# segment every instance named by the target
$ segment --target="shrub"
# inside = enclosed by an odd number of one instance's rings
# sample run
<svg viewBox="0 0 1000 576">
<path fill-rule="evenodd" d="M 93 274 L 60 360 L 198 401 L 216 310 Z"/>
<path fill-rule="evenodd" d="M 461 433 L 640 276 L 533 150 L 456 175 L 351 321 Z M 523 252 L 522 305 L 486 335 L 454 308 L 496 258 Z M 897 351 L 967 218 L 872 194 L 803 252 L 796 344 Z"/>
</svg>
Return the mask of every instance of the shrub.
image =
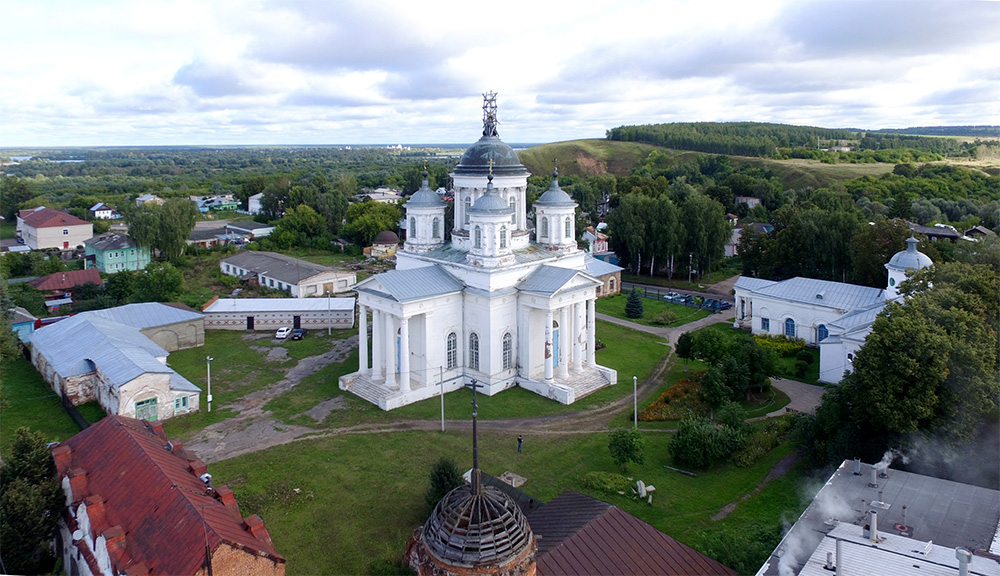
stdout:
<svg viewBox="0 0 1000 576">
<path fill-rule="evenodd" d="M 769 419 L 749 424 L 750 430 L 747 440 L 740 450 L 734 453 L 730 459 L 731 463 L 739 467 L 750 467 L 771 450 L 779 445 L 789 434 L 795 422 L 795 416 L 784 416 L 780 418 Z"/>
<path fill-rule="evenodd" d="M 682 378 L 661 394 L 659 398 L 647 407 L 641 410 L 638 419 L 642 421 L 653 421 L 680 420 L 692 414 L 702 414 L 706 412 L 698 393 L 700 386 L 697 380 Z"/>
<path fill-rule="evenodd" d="M 433 467 L 430 474 L 430 485 L 425 496 L 425 501 L 431 511 L 437 504 L 448 492 L 464 483 L 462 475 L 454 461 L 449 458 L 441 458 Z"/>
<path fill-rule="evenodd" d="M 796 360 L 805 362 L 808 364 L 812 364 L 814 360 L 813 354 L 808 351 L 803 349 L 799 351 L 796 355 Z"/>
<path fill-rule="evenodd" d="M 581 480 L 582 484 L 587 488 L 602 491 L 608 493 L 616 493 L 627 492 L 631 485 L 631 481 L 624 475 L 615 473 L 594 471 L 584 474 Z"/>
<path fill-rule="evenodd" d="M 747 439 L 745 435 L 726 426 L 716 425 L 706 418 L 688 418 L 681 422 L 675 435 L 671 440 L 668 450 L 675 463 L 688 467 L 704 469 L 724 460 L 726 456 L 741 449 Z"/>
<path fill-rule="evenodd" d="M 665 326 L 670 324 L 677 319 L 676 313 L 671 310 L 665 310 L 655 318 L 652 322 L 652 324 Z"/>
<path fill-rule="evenodd" d="M 796 360 L 795 365 L 795 375 L 798 377 L 804 377 L 809 365 L 809 363 L 802 360 Z"/>
<path fill-rule="evenodd" d="M 608 447 L 614 461 L 624 472 L 629 462 L 640 464 L 644 463 L 644 439 L 639 431 L 635 429 L 623 428 L 617 428 L 611 432 Z"/>
<path fill-rule="evenodd" d="M 772 349 L 777 353 L 784 357 L 792 357 L 805 348 L 804 340 L 797 338 L 789 338 L 783 335 L 774 336 L 760 334 L 753 337 L 756 342 L 763 347 Z"/>
</svg>

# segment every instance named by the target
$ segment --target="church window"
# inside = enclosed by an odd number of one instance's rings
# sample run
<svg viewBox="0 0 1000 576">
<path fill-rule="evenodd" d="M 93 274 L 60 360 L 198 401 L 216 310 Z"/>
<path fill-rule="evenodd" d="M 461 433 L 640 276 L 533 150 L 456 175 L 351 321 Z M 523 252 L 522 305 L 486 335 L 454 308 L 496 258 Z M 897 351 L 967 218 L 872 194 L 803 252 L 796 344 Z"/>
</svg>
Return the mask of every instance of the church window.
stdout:
<svg viewBox="0 0 1000 576">
<path fill-rule="evenodd" d="M 432 221 L 432 237 L 436 239 L 440 237 L 440 225 L 439 218 L 434 217 Z"/>
<path fill-rule="evenodd" d="M 790 318 L 787 318 L 784 323 L 784 336 L 792 338 L 796 337 L 796 329 L 794 320 Z"/>
<path fill-rule="evenodd" d="M 515 197 L 511 196 L 509 200 L 509 205 L 512 211 L 511 220 L 512 224 L 515 220 L 516 216 L 516 204 Z"/>
<path fill-rule="evenodd" d="M 506 249 L 507 245 L 507 230 L 506 226 L 501 227 L 499 245 L 501 249 Z"/>
<path fill-rule="evenodd" d="M 826 326 L 821 324 L 817 329 L 817 340 L 822 341 L 829 336 L 828 330 Z"/>
<path fill-rule="evenodd" d="M 548 219 L 543 216 L 541 219 L 541 238 L 548 238 L 549 233 L 548 226 Z"/>
<path fill-rule="evenodd" d="M 465 224 L 468 224 L 470 220 L 469 218 L 469 214 L 471 207 L 471 197 L 466 197 L 464 201 L 464 220 Z"/>
<path fill-rule="evenodd" d="M 571 225 L 571 221 L 570 217 L 566 217 L 564 223 L 564 238 L 572 238 Z"/>
<path fill-rule="evenodd" d="M 474 232 L 474 248 L 478 249 L 482 248 L 482 234 L 480 226 L 476 226 Z"/>
<path fill-rule="evenodd" d="M 508 332 L 503 335 L 502 341 L 503 361 L 503 369 L 511 369 L 513 366 L 512 335 Z"/>
<path fill-rule="evenodd" d="M 770 330 L 769 318 L 762 318 L 761 321 L 761 330 L 765 332 L 769 332 Z"/>
<path fill-rule="evenodd" d="M 854 355 L 852 353 L 848 353 L 847 357 L 848 361 L 849 362 L 853 363 L 854 359 Z"/>
<path fill-rule="evenodd" d="M 417 232 L 415 218 L 411 217 L 409 221 L 409 228 L 407 231 L 408 236 L 414 239 L 418 238 L 417 237 Z"/>
<path fill-rule="evenodd" d="M 479 370 L 479 338 L 476 333 L 472 333 L 469 338 L 469 368 L 475 370 Z"/>
<path fill-rule="evenodd" d="M 447 337 L 447 368 L 452 369 L 457 367 L 457 334 L 454 332 L 450 332 Z"/>
<path fill-rule="evenodd" d="M 895 286 L 895 278 L 890 277 L 889 282 L 890 286 Z"/>
</svg>

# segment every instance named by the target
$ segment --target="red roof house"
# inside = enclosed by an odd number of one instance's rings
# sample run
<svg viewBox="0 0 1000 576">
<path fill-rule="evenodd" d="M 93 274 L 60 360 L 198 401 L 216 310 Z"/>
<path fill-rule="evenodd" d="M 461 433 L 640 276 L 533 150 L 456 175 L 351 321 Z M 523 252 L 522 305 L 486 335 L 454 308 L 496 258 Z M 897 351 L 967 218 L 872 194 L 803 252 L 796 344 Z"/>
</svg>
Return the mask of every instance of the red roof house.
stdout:
<svg viewBox="0 0 1000 576">
<path fill-rule="evenodd" d="M 60 248 L 66 251 L 83 245 L 83 242 L 93 236 L 93 227 L 91 223 L 61 211 L 43 207 L 39 207 L 31 210 L 22 210 L 17 213 L 16 231 L 20 237 L 24 239 L 27 246 L 32 249 Z"/>
<path fill-rule="evenodd" d="M 29 281 L 29 284 L 39 290 L 47 293 L 47 296 L 61 296 L 72 293 L 73 288 L 80 286 L 89 282 L 99 286 L 103 283 L 98 270 L 92 269 L 66 271 L 51 274 Z"/>
<path fill-rule="evenodd" d="M 112 415 L 51 449 L 69 504 L 60 524 L 60 539 L 66 572 L 111 575 L 225 575 L 284 576 L 286 560 L 275 551 L 269 534 L 259 516 L 242 517 L 232 491 L 225 486 L 213 487 L 203 463 L 185 452 L 181 444 L 168 441 L 159 422 L 150 422 Z"/>
</svg>

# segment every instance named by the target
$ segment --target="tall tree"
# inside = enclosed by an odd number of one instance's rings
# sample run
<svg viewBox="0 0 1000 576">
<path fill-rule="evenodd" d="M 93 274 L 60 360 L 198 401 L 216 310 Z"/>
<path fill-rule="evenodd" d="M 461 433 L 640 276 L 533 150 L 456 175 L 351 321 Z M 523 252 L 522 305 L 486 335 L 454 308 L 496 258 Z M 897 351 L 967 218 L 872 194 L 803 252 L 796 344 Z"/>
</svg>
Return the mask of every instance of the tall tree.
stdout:
<svg viewBox="0 0 1000 576">
<path fill-rule="evenodd" d="M 900 218 L 877 221 L 862 227 L 852 238 L 850 252 L 853 282 L 880 289 L 885 287 L 887 276 L 885 265 L 895 253 L 905 248 L 905 241 L 910 235 L 906 222 Z"/>
<path fill-rule="evenodd" d="M 9 454 L 5 456 L 0 472 L 0 515 L 4 519 L 0 524 L 0 547 L 6 572 L 12 574 L 32 574 L 47 573 L 52 570 L 54 560 L 49 551 L 49 542 L 54 536 L 64 499 L 56 473 L 55 465 L 47 446 L 46 438 L 39 432 L 33 432 L 23 427 L 16 430 L 16 438 Z"/>
<path fill-rule="evenodd" d="M 0 210 L 3 216 L 9 223 L 15 220 L 17 211 L 22 203 L 32 198 L 32 193 L 25 181 L 20 178 L 11 176 L 0 177 Z"/>
</svg>

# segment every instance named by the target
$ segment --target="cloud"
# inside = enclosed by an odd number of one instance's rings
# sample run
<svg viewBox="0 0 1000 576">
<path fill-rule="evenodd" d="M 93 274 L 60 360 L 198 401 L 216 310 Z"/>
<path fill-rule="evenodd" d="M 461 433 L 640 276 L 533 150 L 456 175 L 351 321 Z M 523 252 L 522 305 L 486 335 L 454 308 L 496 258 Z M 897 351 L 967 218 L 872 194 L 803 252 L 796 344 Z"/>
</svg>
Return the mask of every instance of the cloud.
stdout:
<svg viewBox="0 0 1000 576">
<path fill-rule="evenodd" d="M 197 60 L 181 67 L 174 76 L 173 80 L 176 84 L 191 88 L 197 96 L 209 98 L 232 96 L 261 94 L 264 90 L 248 77 L 246 69 L 238 69 L 231 66 L 214 64 Z"/>
</svg>

